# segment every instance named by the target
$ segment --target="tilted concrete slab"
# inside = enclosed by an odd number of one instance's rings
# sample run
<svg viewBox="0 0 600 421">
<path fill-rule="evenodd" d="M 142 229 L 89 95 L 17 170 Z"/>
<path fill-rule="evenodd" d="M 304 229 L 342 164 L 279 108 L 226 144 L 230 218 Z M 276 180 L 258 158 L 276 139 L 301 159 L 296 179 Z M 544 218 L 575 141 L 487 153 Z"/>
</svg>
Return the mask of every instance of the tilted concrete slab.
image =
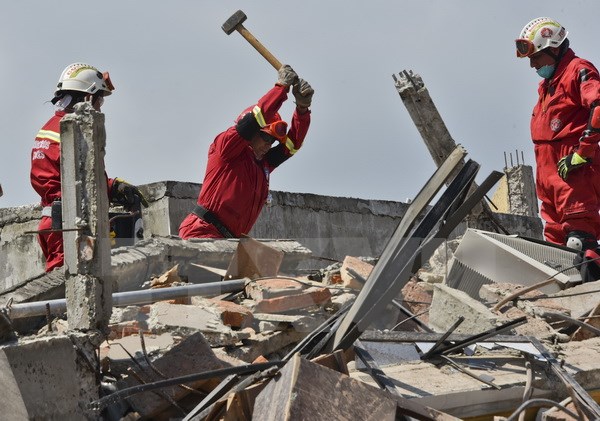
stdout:
<svg viewBox="0 0 600 421">
<path fill-rule="evenodd" d="M 396 420 L 396 402 L 383 391 L 357 381 L 343 374 L 295 356 L 281 369 L 280 374 L 269 382 L 256 398 L 254 406 L 253 419 L 268 420 L 302 420 L 311 414 L 318 414 L 320 419 L 343 420 Z"/>
<path fill-rule="evenodd" d="M 98 398 L 98 387 L 95 382 L 95 373 L 90 370 L 89 365 L 81 360 L 83 354 L 77 351 L 87 340 L 83 335 L 61 336 L 46 336 L 0 347 L 0 381 L 3 397 L 0 401 L 0 418 L 8 420 L 35 419 L 94 419 L 86 408 L 87 404 Z"/>
</svg>

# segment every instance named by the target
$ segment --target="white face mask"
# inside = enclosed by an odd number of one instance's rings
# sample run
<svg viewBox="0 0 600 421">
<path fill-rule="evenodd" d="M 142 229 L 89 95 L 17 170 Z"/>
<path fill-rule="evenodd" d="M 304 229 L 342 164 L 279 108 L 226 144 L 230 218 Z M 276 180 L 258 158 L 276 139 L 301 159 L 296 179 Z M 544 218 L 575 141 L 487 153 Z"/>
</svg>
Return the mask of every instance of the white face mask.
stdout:
<svg viewBox="0 0 600 421">
<path fill-rule="evenodd" d="M 72 96 L 68 94 L 67 94 L 57 101 L 55 105 L 59 108 L 64 109 L 68 107 L 72 100 Z"/>
</svg>

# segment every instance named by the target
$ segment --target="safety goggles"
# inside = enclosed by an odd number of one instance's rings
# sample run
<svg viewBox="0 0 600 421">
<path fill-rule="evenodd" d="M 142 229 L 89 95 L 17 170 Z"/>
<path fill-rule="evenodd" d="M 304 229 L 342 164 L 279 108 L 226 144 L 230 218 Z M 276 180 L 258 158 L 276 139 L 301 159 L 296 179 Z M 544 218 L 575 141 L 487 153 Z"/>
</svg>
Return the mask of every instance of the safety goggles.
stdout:
<svg viewBox="0 0 600 421">
<path fill-rule="evenodd" d="M 535 48 L 534 44 L 530 41 L 526 39 L 517 39 L 516 41 L 515 39 L 517 57 L 521 58 L 524 57 L 528 57 L 534 53 L 535 49 Z"/>
<path fill-rule="evenodd" d="M 278 120 L 267 125 L 261 128 L 261 137 L 267 142 L 272 144 L 275 140 L 279 140 L 280 142 L 284 140 L 287 134 L 287 123 L 282 120 Z M 273 141 L 266 140 L 267 136 Z M 263 134 L 268 135 L 264 137 Z"/>
<path fill-rule="evenodd" d="M 110 72 L 104 72 L 102 75 L 102 77 L 107 87 L 110 91 L 113 91 L 115 89 L 113 84 L 110 78 L 109 73 Z"/>
</svg>

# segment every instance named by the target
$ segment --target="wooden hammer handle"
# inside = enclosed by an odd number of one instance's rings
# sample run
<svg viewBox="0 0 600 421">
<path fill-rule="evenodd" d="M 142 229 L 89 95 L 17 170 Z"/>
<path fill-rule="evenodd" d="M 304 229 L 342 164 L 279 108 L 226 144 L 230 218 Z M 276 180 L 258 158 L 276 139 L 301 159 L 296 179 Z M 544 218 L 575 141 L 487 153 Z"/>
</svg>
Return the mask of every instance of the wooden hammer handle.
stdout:
<svg viewBox="0 0 600 421">
<path fill-rule="evenodd" d="M 262 44 L 240 23 L 236 28 L 236 30 L 260 53 L 277 71 L 282 67 L 282 63 L 274 56 L 268 51 L 266 47 Z"/>
</svg>

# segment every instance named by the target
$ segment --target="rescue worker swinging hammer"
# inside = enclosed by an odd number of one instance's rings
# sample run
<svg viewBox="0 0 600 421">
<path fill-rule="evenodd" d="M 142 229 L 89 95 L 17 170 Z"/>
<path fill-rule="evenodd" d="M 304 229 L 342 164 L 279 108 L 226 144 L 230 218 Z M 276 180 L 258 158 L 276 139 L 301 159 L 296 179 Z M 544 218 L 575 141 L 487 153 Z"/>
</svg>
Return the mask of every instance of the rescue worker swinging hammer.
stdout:
<svg viewBox="0 0 600 421">
<path fill-rule="evenodd" d="M 278 71 L 278 79 L 274 86 L 253 105 L 245 109 L 234 121 L 234 125 L 217 135 L 209 149 L 205 176 L 195 209 L 183 220 L 179 228 L 179 236 L 184 239 L 197 238 L 237 238 L 249 233 L 257 219 L 269 195 L 269 180 L 272 172 L 296 153 L 302 146 L 310 124 L 310 108 L 314 91 L 308 82 L 300 78 L 289 65 L 282 65 L 252 36 L 249 41 Z M 296 102 L 296 107 L 289 125 L 280 117 L 279 110 L 287 98 L 291 86 Z M 222 27 L 228 35 L 235 30 L 245 33 L 245 29 L 241 24 L 247 17 L 239 10 Z"/>
</svg>

